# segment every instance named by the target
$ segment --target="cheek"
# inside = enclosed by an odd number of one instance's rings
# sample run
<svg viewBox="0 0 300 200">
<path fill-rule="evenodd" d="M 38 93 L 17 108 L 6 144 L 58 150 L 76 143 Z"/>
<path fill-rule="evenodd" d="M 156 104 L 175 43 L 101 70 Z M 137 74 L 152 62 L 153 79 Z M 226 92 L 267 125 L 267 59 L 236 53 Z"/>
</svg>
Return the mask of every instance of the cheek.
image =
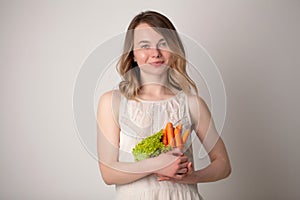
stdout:
<svg viewBox="0 0 300 200">
<path fill-rule="evenodd" d="M 169 65 L 172 61 L 173 56 L 172 55 L 170 52 L 166 51 L 161 53 L 163 54 L 163 57 L 168 61 Z"/>
<path fill-rule="evenodd" d="M 147 56 L 145 52 L 141 51 L 137 51 L 135 52 L 134 53 L 134 57 L 136 62 L 142 62 L 146 60 Z"/>
</svg>

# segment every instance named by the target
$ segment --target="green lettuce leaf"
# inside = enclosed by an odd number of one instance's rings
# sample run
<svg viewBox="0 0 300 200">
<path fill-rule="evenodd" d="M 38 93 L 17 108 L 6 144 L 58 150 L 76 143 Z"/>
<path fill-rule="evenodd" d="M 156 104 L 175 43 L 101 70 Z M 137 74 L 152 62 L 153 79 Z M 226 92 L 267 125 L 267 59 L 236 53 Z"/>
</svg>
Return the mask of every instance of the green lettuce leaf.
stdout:
<svg viewBox="0 0 300 200">
<path fill-rule="evenodd" d="M 148 158 L 157 156 L 168 151 L 172 149 L 172 147 L 170 146 L 165 146 L 162 142 L 162 140 L 163 134 L 161 129 L 160 131 L 146 138 L 141 141 L 133 148 L 132 152 L 136 161 L 140 161 L 145 159 Z"/>
</svg>

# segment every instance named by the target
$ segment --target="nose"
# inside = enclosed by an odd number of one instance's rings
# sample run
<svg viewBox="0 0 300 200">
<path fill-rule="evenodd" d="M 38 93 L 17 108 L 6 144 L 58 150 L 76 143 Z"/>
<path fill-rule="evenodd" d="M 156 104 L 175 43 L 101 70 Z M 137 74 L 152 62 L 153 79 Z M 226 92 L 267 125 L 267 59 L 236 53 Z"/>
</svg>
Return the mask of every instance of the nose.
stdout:
<svg viewBox="0 0 300 200">
<path fill-rule="evenodd" d="M 156 48 L 152 48 L 151 51 L 151 55 L 153 58 L 157 58 L 161 57 L 162 54 L 161 53 L 160 49 Z"/>
</svg>

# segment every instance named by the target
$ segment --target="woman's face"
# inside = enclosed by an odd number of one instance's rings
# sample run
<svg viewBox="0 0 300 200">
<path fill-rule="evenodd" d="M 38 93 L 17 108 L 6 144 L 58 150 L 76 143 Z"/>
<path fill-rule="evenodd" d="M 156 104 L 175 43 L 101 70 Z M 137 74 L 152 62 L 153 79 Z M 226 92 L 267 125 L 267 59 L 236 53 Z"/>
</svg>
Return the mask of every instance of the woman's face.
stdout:
<svg viewBox="0 0 300 200">
<path fill-rule="evenodd" d="M 166 71 L 170 65 L 172 56 L 170 50 L 166 41 L 162 35 L 158 33 L 146 23 L 141 23 L 135 28 L 134 33 L 134 41 L 133 50 L 134 60 L 139 66 L 141 71 L 147 72 L 153 74 L 160 74 Z"/>
</svg>

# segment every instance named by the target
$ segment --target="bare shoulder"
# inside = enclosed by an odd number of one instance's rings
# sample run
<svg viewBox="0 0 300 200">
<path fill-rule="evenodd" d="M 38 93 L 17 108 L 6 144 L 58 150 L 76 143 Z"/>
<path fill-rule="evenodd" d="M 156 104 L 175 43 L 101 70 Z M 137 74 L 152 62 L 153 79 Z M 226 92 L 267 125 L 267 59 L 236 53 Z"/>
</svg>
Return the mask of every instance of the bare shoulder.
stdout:
<svg viewBox="0 0 300 200">
<path fill-rule="evenodd" d="M 119 90 L 109 90 L 111 91 L 107 91 L 103 93 L 100 97 L 100 102 L 103 98 L 103 100 L 112 99 L 114 97 L 119 97 L 120 95 L 120 94 Z"/>
<path fill-rule="evenodd" d="M 102 94 L 99 100 L 98 105 L 97 115 L 99 119 L 110 118 L 114 120 L 116 124 L 118 124 L 118 120 L 120 104 L 121 96 L 120 92 L 117 90 L 110 90 L 112 91 L 108 91 Z M 101 115 L 106 117 L 103 117 L 101 118 Z"/>
<path fill-rule="evenodd" d="M 117 90 L 111 90 L 109 91 L 108 91 L 104 93 L 100 96 L 100 98 L 98 102 L 98 107 L 103 106 L 107 106 L 112 103 L 117 102 L 120 100 L 121 95 L 119 91 Z"/>
<path fill-rule="evenodd" d="M 202 114 L 206 114 L 210 115 L 210 112 L 208 107 L 207 104 L 203 98 L 197 95 L 188 95 L 188 102 L 190 110 L 190 111 L 195 112 L 201 112 Z"/>
<path fill-rule="evenodd" d="M 202 132 L 205 132 L 204 129 L 206 129 L 210 122 L 212 120 L 210 111 L 204 99 L 201 97 L 197 95 L 189 95 L 188 98 L 189 111 L 192 125 L 195 130 L 202 130 Z"/>
</svg>

